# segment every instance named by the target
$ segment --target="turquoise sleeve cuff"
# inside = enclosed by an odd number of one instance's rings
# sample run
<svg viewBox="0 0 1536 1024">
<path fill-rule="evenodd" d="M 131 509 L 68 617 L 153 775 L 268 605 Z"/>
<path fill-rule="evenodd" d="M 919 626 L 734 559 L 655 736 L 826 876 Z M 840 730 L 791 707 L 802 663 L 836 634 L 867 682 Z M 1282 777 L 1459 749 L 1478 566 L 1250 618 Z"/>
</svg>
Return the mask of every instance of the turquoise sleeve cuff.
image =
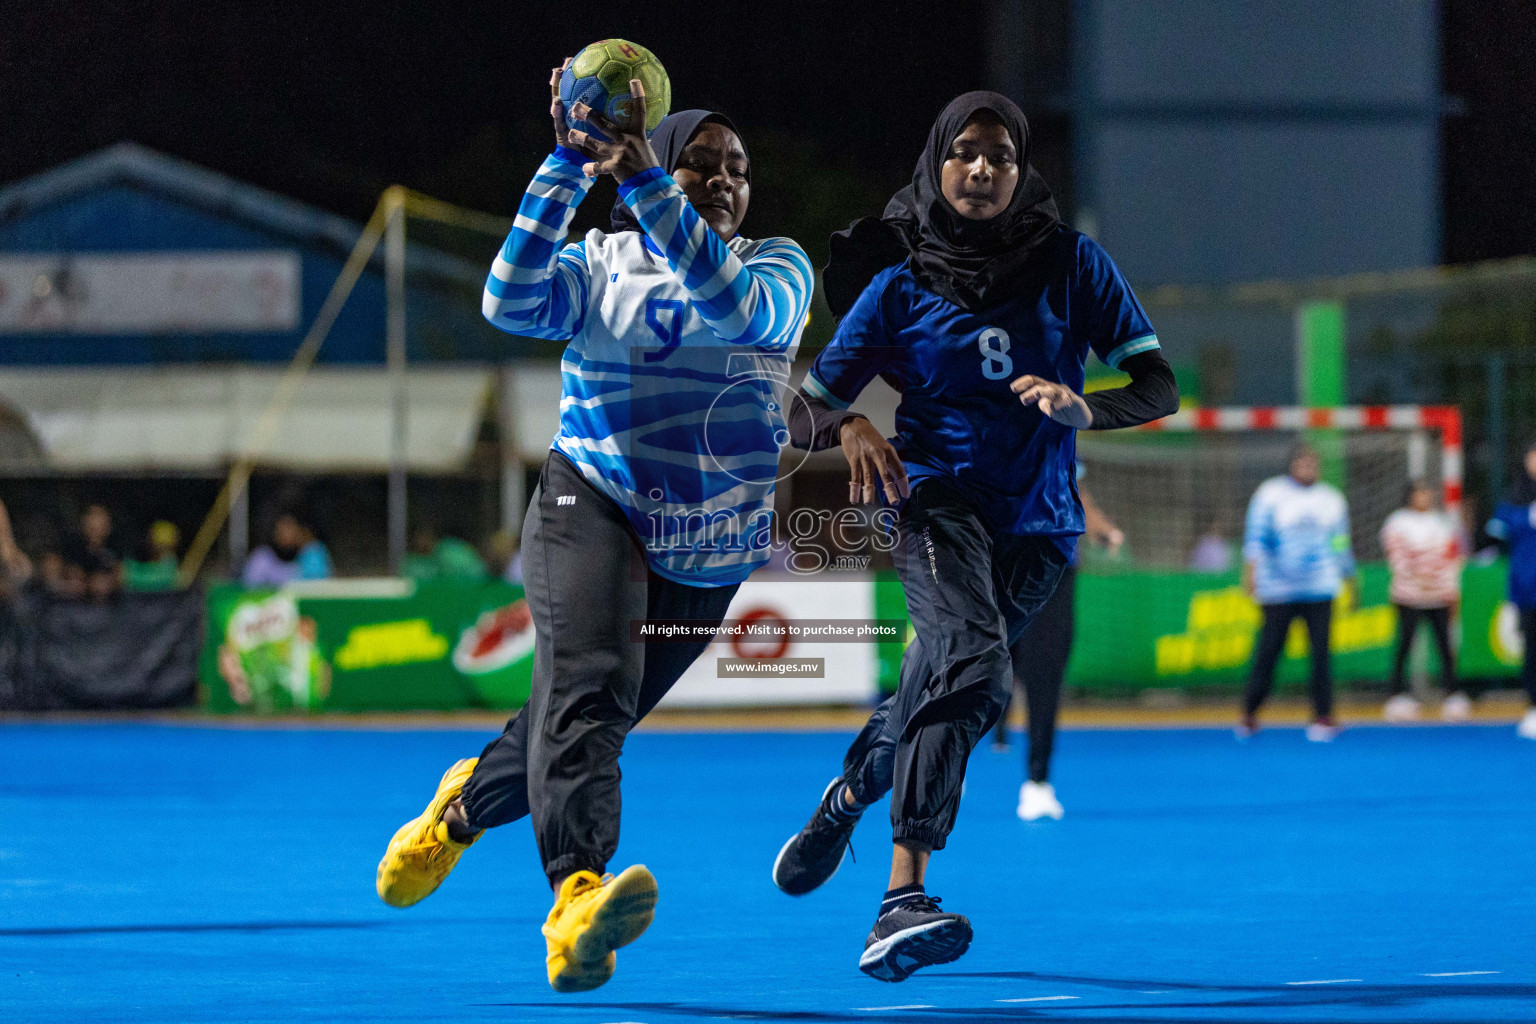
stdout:
<svg viewBox="0 0 1536 1024">
<path fill-rule="evenodd" d="M 572 164 L 579 168 L 588 162 L 588 158 L 580 151 L 563 145 L 557 145 L 552 153 L 553 157 L 564 162 Z"/>
<path fill-rule="evenodd" d="M 851 401 L 844 400 L 833 393 L 812 371 L 807 373 L 801 386 L 805 393 L 824 402 L 829 406 L 836 409 L 848 409 L 851 405 Z"/>
<path fill-rule="evenodd" d="M 1118 370 L 1125 359 L 1131 356 L 1160 348 L 1159 340 L 1155 334 L 1148 334 L 1128 341 L 1118 346 L 1105 357 L 1103 361 L 1112 368 Z"/>
</svg>

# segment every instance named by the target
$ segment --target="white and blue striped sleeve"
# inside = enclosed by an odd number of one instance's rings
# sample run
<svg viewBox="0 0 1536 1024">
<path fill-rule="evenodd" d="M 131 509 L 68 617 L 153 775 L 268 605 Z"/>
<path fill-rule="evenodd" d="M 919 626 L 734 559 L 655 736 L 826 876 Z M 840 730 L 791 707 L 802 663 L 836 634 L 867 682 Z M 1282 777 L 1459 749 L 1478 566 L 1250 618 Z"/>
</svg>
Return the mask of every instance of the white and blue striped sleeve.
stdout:
<svg viewBox="0 0 1536 1024">
<path fill-rule="evenodd" d="M 695 309 L 722 341 L 772 352 L 785 352 L 795 342 L 808 312 L 814 286 L 814 274 L 805 252 L 789 238 L 767 239 L 744 264 L 689 204 L 681 188 L 658 167 L 633 176 L 619 186 L 619 194 L 635 215 L 652 243 L 659 248 L 691 297 Z"/>
<path fill-rule="evenodd" d="M 589 288 L 589 272 L 584 243 L 564 244 L 572 217 L 594 180 L 582 174 L 582 154 L 560 147 L 543 162 L 524 195 L 511 230 L 487 277 L 482 304 L 483 315 L 493 325 L 508 332 L 566 341 L 581 329 Z"/>
</svg>

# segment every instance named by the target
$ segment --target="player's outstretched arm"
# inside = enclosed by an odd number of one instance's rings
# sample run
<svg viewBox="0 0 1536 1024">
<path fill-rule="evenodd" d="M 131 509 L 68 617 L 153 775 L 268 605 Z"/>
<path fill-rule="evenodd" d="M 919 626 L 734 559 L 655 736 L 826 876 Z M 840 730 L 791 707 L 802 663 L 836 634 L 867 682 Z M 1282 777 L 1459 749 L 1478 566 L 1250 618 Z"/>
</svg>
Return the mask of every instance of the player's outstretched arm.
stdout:
<svg viewBox="0 0 1536 1024">
<path fill-rule="evenodd" d="M 595 179 L 584 173 L 585 155 L 570 147 L 557 87 L 564 65 L 553 70 L 551 78 L 551 109 L 557 146 L 536 173 L 521 203 L 512 229 L 494 262 L 483 293 L 482 313 L 491 324 L 506 331 L 566 341 L 580 330 L 588 293 L 589 273 L 584 244 L 564 245 L 571 219 Z"/>
<path fill-rule="evenodd" d="M 855 504 L 875 502 L 877 485 L 884 490 L 887 499 L 892 505 L 909 496 L 910 490 L 904 466 L 896 450 L 869 422 L 863 414 L 832 405 L 817 391 L 815 377 L 808 377 L 806 384 L 791 399 L 788 422 L 793 447 L 815 451 L 841 446 L 850 466 L 850 502 Z"/>
<path fill-rule="evenodd" d="M 820 451 L 841 446 L 841 426 L 849 419 L 865 419 L 864 414 L 831 404 L 811 387 L 811 380 L 792 395 L 789 402 L 787 421 L 792 446 L 801 450 Z"/>
<path fill-rule="evenodd" d="M 1140 425 L 1176 413 L 1179 407 L 1178 385 L 1171 368 L 1160 350 L 1154 349 L 1123 358 L 1118 368 L 1130 375 L 1131 381 L 1122 387 L 1097 391 L 1084 398 L 1094 417 L 1089 429 L 1098 430 L 1118 429 Z"/>
<path fill-rule="evenodd" d="M 1024 405 L 1038 405 L 1041 411 L 1055 421 L 1077 429 L 1107 430 L 1136 426 L 1173 413 L 1178 409 L 1178 388 L 1170 367 L 1160 352 L 1153 350 L 1127 358 L 1119 366 L 1132 377 L 1130 383 L 1122 387 L 1102 390 L 1086 396 L 1080 395 L 1065 385 L 1032 375 L 1025 375 L 1013 381 L 1010 386 Z"/>
</svg>

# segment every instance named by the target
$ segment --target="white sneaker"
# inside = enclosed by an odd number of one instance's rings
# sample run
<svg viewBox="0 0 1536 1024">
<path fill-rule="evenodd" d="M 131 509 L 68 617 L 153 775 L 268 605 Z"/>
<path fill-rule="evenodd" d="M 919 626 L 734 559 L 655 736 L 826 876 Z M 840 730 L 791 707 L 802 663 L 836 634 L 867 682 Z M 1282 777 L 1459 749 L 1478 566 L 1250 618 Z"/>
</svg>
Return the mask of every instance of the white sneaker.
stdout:
<svg viewBox="0 0 1536 1024">
<path fill-rule="evenodd" d="M 1532 708 L 1524 716 L 1517 727 L 1517 735 L 1527 739 L 1536 740 L 1536 708 Z"/>
<path fill-rule="evenodd" d="M 1400 693 L 1390 697 L 1386 702 L 1383 708 L 1383 718 L 1389 723 L 1399 723 L 1417 720 L 1420 716 L 1421 706 L 1419 701 L 1407 693 Z"/>
<path fill-rule="evenodd" d="M 1305 735 L 1308 741 L 1319 743 L 1332 742 L 1340 731 L 1340 727 L 1328 720 L 1315 720 L 1306 727 Z"/>
<path fill-rule="evenodd" d="M 1064 809 L 1056 796 L 1053 786 L 1049 783 L 1036 783 L 1032 781 L 1026 781 L 1021 788 L 1017 816 L 1024 821 L 1034 821 L 1044 817 L 1060 820 L 1064 814 Z"/>
<path fill-rule="evenodd" d="M 1473 703 L 1466 693 L 1458 691 L 1449 695 L 1441 705 L 1441 718 L 1448 722 L 1463 722 L 1468 720 L 1472 717 Z"/>
</svg>

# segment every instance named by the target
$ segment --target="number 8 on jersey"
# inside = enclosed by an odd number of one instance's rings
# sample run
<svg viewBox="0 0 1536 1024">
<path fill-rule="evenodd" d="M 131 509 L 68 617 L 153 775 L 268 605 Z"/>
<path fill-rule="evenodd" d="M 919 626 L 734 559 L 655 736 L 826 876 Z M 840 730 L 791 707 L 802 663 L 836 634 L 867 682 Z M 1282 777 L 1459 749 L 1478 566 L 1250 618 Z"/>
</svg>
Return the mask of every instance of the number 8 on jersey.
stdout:
<svg viewBox="0 0 1536 1024">
<path fill-rule="evenodd" d="M 977 344 L 982 355 L 981 372 L 988 380 L 1001 380 L 1009 378 L 1013 372 L 1013 361 L 1008 353 L 1011 346 L 1011 341 L 1006 331 L 993 327 L 982 331 L 978 337 Z"/>
</svg>

